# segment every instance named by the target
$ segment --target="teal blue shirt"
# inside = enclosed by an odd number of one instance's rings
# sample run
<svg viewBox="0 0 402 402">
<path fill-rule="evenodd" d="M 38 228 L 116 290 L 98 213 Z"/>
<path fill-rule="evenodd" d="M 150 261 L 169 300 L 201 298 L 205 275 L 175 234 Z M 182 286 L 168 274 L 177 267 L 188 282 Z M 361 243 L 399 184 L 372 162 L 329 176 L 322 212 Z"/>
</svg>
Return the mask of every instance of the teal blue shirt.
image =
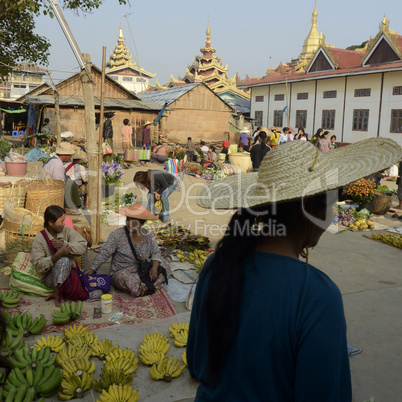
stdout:
<svg viewBox="0 0 402 402">
<path fill-rule="evenodd" d="M 201 383 L 197 391 L 196 401 L 237 402 L 256 402 L 260 401 L 279 402 L 303 401 L 308 402 L 348 402 L 352 401 L 350 373 L 346 337 L 346 326 L 341 295 L 337 286 L 322 272 L 310 265 L 292 258 L 255 251 L 247 261 L 245 268 L 245 279 L 241 307 L 239 327 L 233 347 L 223 367 L 221 379 L 215 389 L 206 384 L 207 349 L 208 343 L 203 305 L 210 275 L 205 266 L 198 282 L 192 311 L 187 351 L 187 358 L 191 376 Z"/>
</svg>

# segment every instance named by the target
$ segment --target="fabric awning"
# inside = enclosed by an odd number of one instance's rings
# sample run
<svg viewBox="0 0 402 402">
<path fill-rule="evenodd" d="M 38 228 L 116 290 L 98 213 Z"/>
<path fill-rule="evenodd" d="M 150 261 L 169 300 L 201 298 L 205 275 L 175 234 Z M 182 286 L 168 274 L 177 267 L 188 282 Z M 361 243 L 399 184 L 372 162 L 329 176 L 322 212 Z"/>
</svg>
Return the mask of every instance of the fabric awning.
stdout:
<svg viewBox="0 0 402 402">
<path fill-rule="evenodd" d="M 21 113 L 26 112 L 26 110 L 22 108 L 21 109 L 13 110 L 0 108 L 0 110 L 4 111 L 2 112 L 11 113 Z"/>
</svg>

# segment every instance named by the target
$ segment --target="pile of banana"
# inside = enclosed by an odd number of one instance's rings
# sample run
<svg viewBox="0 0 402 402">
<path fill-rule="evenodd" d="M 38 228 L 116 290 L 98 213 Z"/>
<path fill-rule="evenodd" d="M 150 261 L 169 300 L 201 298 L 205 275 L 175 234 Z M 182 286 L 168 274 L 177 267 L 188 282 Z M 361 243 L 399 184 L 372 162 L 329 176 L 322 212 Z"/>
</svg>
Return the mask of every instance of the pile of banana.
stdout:
<svg viewBox="0 0 402 402">
<path fill-rule="evenodd" d="M 7 290 L 3 292 L 0 291 L 0 303 L 2 307 L 9 308 L 15 308 L 19 306 L 20 298 L 19 294 L 18 293 L 11 290 Z"/>
<path fill-rule="evenodd" d="M 205 251 L 197 249 L 192 252 L 186 253 L 185 254 L 182 250 L 178 249 L 177 251 L 176 249 L 176 255 L 180 262 L 183 262 L 188 261 L 193 264 L 194 264 L 196 268 L 201 269 L 204 265 L 204 264 L 208 257 L 209 253 L 208 251 Z"/>
<path fill-rule="evenodd" d="M 14 350 L 20 348 L 22 344 L 23 338 L 23 331 L 21 328 L 18 332 L 15 338 L 13 336 L 11 331 L 7 328 L 6 335 L 3 341 L 0 345 L 0 349 L 2 350 L 2 354 L 6 357 L 8 356 L 6 355 L 11 355 L 11 350 Z"/>
<path fill-rule="evenodd" d="M 108 339 L 104 339 L 106 340 L 99 341 L 99 340 L 89 345 L 91 352 L 92 356 L 97 357 L 101 360 L 105 360 L 115 349 L 115 348 L 112 341 Z"/>
<path fill-rule="evenodd" d="M 179 376 L 183 371 L 186 365 L 180 365 L 179 359 L 174 359 L 172 355 L 169 357 L 165 357 L 159 364 L 155 364 L 151 367 L 149 372 L 152 379 L 159 380 L 163 379 L 164 381 L 169 382 L 174 378 Z"/>
<path fill-rule="evenodd" d="M 74 373 L 64 374 L 63 380 L 61 382 L 61 386 L 60 390 L 58 394 L 59 399 L 63 401 L 67 401 L 76 398 L 82 398 L 85 391 L 91 389 L 94 379 L 94 372 L 90 373 L 86 371 L 78 370 L 78 373 Z"/>
<path fill-rule="evenodd" d="M 47 368 L 55 364 L 56 360 L 56 355 L 51 356 L 51 349 L 47 347 L 44 347 L 39 350 L 35 347 L 33 347 L 31 353 L 26 343 L 24 341 L 24 345 L 19 349 L 14 350 L 14 358 L 9 357 L 9 362 L 14 366 L 12 367 L 17 367 L 24 372 L 27 367 L 30 367 L 34 369 L 36 368 L 40 362 L 43 368 Z"/>
<path fill-rule="evenodd" d="M 139 398 L 139 394 L 138 391 L 132 389 L 130 385 L 123 385 L 118 386 L 114 384 L 109 387 L 107 391 L 103 389 L 98 401 L 96 402 L 137 402 Z"/>
<path fill-rule="evenodd" d="M 184 347 L 187 345 L 189 328 L 189 324 L 187 323 L 172 323 L 168 329 L 171 334 L 170 336 L 173 338 L 173 342 L 176 347 Z"/>
<path fill-rule="evenodd" d="M 94 343 L 98 342 L 98 338 L 96 334 L 90 331 L 89 331 L 82 334 L 78 334 L 67 341 L 67 344 L 71 345 L 77 349 L 86 348 L 90 349 L 90 345 L 94 344 Z M 92 356 L 92 352 L 91 350 L 91 354 Z"/>
<path fill-rule="evenodd" d="M 133 359 L 121 357 L 116 359 L 107 361 L 104 362 L 104 367 L 109 371 L 115 371 L 122 370 L 125 374 L 126 375 L 130 375 L 136 372 L 138 368 L 138 359 L 137 357 Z"/>
<path fill-rule="evenodd" d="M 73 360 L 78 358 L 82 358 L 89 359 L 91 356 L 91 351 L 89 347 L 78 348 L 74 345 L 68 344 L 63 344 L 61 348 L 57 354 L 56 361 L 61 367 L 64 361 Z"/>
<path fill-rule="evenodd" d="M 27 366 L 24 374 L 22 370 L 17 367 L 15 367 L 11 370 L 4 387 L 2 395 L 6 401 L 30 402 L 34 400 L 37 396 L 47 398 L 55 394 L 62 380 L 63 374 L 63 370 L 58 368 L 53 364 L 48 366 L 42 363 L 42 361 L 37 361 L 34 369 L 33 364 Z M 25 392 L 23 392 L 19 389 L 23 387 Z M 13 387 L 17 388 L 17 392 L 13 390 Z"/>
<path fill-rule="evenodd" d="M 50 348 L 52 351 L 57 353 L 63 348 L 64 344 L 63 338 L 53 335 L 52 336 L 48 336 L 46 337 L 42 336 L 41 339 L 36 340 L 38 341 L 33 346 L 33 348 L 35 348 L 39 351 L 43 348 Z"/>
<path fill-rule="evenodd" d="M 54 310 L 52 314 L 53 318 L 53 324 L 62 325 L 67 323 L 71 320 L 77 320 L 81 315 L 83 306 L 82 301 L 77 301 L 77 306 L 73 300 L 71 303 L 65 302 L 60 304 L 60 311 Z"/>
<path fill-rule="evenodd" d="M 64 336 L 65 340 L 68 340 L 72 338 L 77 335 L 82 335 L 87 332 L 89 331 L 88 328 L 83 326 L 83 324 L 77 327 L 75 323 L 73 326 L 71 326 L 67 327 L 64 331 Z"/>
<path fill-rule="evenodd" d="M 166 335 L 159 332 L 149 333 L 142 339 L 140 347 L 138 348 L 140 360 L 146 365 L 153 365 L 159 363 L 164 357 L 170 347 L 169 340 Z"/>
<path fill-rule="evenodd" d="M 402 249 L 402 235 L 394 234 L 374 234 L 373 232 L 372 237 L 373 239 L 380 240 L 385 243 L 389 244 Z"/>
<path fill-rule="evenodd" d="M 103 389 L 107 390 L 111 385 L 115 384 L 119 386 L 126 385 L 131 385 L 134 377 L 134 373 L 126 375 L 123 369 L 117 369 L 109 370 L 105 365 L 101 370 L 100 380 L 95 380 L 94 384 L 95 388 L 98 392 L 102 392 Z"/>
<path fill-rule="evenodd" d="M 29 312 L 24 312 L 22 315 L 17 312 L 12 316 L 6 309 L 3 313 L 7 323 L 8 329 L 16 337 L 18 333 L 21 328 L 24 336 L 35 335 L 41 332 L 46 324 L 46 320 L 44 315 L 42 314 L 34 319 Z"/>
</svg>

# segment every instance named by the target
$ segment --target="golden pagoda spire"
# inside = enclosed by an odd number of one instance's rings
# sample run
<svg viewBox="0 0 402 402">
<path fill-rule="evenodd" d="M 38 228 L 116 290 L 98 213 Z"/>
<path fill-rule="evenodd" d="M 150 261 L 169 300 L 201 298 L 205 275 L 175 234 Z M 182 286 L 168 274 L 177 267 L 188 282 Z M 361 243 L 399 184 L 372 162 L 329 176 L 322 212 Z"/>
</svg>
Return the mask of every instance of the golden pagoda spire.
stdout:
<svg viewBox="0 0 402 402">
<path fill-rule="evenodd" d="M 317 27 L 318 17 L 317 5 L 317 1 L 315 1 L 315 5 L 312 15 L 312 20 L 311 24 L 314 28 L 314 26 Z"/>
<path fill-rule="evenodd" d="M 211 43 L 210 36 L 210 30 L 209 25 L 208 25 L 206 33 L 207 37 L 206 35 L 206 42 L 205 40 L 206 47 L 209 47 Z"/>
<path fill-rule="evenodd" d="M 124 41 L 124 39 L 122 31 L 122 27 L 120 24 L 119 31 L 119 39 L 117 40 L 121 40 Z"/>
</svg>

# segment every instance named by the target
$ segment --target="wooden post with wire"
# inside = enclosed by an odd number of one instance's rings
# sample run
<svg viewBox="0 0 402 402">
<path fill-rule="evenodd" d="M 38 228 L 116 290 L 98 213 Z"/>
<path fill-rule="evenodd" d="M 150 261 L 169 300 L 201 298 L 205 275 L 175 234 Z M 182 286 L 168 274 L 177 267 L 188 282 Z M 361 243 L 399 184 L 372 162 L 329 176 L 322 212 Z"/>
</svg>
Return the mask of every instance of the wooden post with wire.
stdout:
<svg viewBox="0 0 402 402">
<path fill-rule="evenodd" d="M 98 213 L 96 217 L 96 228 L 97 226 L 96 235 L 96 243 L 99 244 L 101 240 L 101 199 L 102 177 L 102 166 L 103 154 L 102 150 L 103 136 L 104 110 L 104 92 L 105 80 L 106 58 L 106 46 L 103 46 L 102 59 L 102 70 L 101 83 L 100 114 L 98 144 L 98 176 L 97 207 Z"/>
</svg>

